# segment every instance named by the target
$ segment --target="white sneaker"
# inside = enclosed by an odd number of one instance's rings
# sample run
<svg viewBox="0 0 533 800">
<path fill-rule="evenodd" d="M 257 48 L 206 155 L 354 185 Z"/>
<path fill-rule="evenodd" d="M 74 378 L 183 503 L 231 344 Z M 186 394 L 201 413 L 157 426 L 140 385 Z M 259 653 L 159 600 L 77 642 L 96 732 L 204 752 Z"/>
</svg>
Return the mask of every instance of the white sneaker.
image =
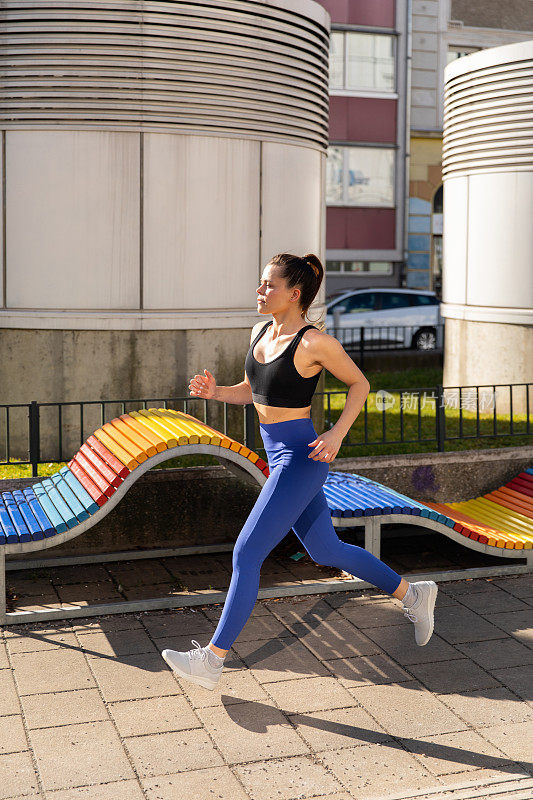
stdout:
<svg viewBox="0 0 533 800">
<path fill-rule="evenodd" d="M 180 677 L 185 678 L 210 690 L 214 690 L 221 676 L 223 667 L 223 660 L 219 666 L 212 666 L 208 659 L 207 647 L 201 647 L 199 643 L 195 640 L 191 640 L 196 647 L 188 651 L 182 652 L 169 649 L 162 650 L 161 655 L 174 672 L 176 672 Z"/>
<path fill-rule="evenodd" d="M 413 584 L 417 594 L 417 598 L 414 604 L 408 607 L 404 607 L 404 615 L 410 619 L 415 625 L 415 640 L 418 645 L 423 646 L 429 641 L 433 632 L 434 624 L 434 610 L 438 589 L 437 583 L 430 581 L 418 581 Z"/>
</svg>

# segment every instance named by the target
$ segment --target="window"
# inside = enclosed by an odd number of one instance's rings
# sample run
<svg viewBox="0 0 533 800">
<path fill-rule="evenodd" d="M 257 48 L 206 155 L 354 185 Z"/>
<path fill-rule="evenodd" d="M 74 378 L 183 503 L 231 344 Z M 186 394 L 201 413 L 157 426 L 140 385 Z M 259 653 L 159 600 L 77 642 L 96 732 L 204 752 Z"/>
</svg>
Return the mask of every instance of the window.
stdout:
<svg viewBox="0 0 533 800">
<path fill-rule="evenodd" d="M 394 207 L 395 156 L 393 148 L 330 145 L 328 149 L 326 169 L 326 202 L 330 205 L 384 207 Z"/>
<path fill-rule="evenodd" d="M 412 305 L 416 306 L 433 305 L 437 305 L 439 301 L 438 301 L 436 297 L 431 295 L 414 294 L 410 296 Z"/>
<path fill-rule="evenodd" d="M 375 292 L 365 292 L 358 294 L 349 296 L 337 302 L 329 308 L 328 313 L 333 313 L 334 310 L 339 310 L 343 309 L 345 313 L 354 313 L 362 311 L 374 310 L 375 306 Z"/>
<path fill-rule="evenodd" d="M 393 275 L 393 266 L 392 262 L 378 261 L 362 262 L 364 261 L 350 261 L 326 260 L 326 273 L 370 273 L 384 275 Z"/>
<path fill-rule="evenodd" d="M 352 31 L 332 31 L 330 38 L 330 89 L 337 89 L 353 91 L 395 92 L 395 57 L 394 48 L 395 36 L 388 34 L 380 34 Z"/>
<path fill-rule="evenodd" d="M 405 293 L 386 292 L 380 293 L 381 301 L 381 310 L 391 310 L 405 308 L 410 306 L 409 295 Z"/>
<path fill-rule="evenodd" d="M 481 48 L 472 47 L 450 46 L 447 52 L 447 64 L 448 64 L 457 59 L 468 55 L 475 52 L 478 52 Z"/>
</svg>

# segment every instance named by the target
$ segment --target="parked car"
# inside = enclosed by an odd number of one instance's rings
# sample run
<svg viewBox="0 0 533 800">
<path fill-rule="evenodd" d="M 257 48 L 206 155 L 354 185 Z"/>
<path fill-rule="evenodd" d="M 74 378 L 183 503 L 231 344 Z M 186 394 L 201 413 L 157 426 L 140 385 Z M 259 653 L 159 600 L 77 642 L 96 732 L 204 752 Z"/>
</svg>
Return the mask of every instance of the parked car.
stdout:
<svg viewBox="0 0 533 800">
<path fill-rule="evenodd" d="M 435 349 L 437 342 L 437 327 L 440 323 L 440 302 L 433 291 L 381 287 L 374 289 L 359 289 L 346 291 L 330 298 L 326 304 L 326 332 L 337 337 L 347 350 L 353 345 L 359 346 L 361 337 L 360 330 L 364 326 L 364 340 L 372 343 L 374 349 L 378 342 L 422 350 Z"/>
</svg>

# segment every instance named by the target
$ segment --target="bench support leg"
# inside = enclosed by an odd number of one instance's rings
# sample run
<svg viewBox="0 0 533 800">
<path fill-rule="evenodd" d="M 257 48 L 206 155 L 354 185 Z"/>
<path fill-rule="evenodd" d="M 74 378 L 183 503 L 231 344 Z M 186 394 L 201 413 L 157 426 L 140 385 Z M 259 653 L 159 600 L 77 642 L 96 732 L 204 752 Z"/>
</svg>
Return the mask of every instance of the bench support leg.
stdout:
<svg viewBox="0 0 533 800">
<path fill-rule="evenodd" d="M 365 549 L 378 558 L 380 558 L 381 531 L 381 525 L 378 516 L 370 516 L 365 521 Z"/>
<path fill-rule="evenodd" d="M 5 559 L 5 553 L 3 548 L 0 548 L 0 626 L 4 626 L 6 622 L 6 582 Z"/>
</svg>

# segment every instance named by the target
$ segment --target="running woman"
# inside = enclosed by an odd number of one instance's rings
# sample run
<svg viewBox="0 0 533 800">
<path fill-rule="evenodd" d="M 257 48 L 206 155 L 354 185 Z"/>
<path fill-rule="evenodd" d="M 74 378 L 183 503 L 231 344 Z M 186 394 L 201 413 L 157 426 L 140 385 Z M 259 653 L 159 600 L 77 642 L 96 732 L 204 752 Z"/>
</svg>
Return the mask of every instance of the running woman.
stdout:
<svg viewBox="0 0 533 800">
<path fill-rule="evenodd" d="M 261 321 L 252 328 L 250 346 L 245 361 L 244 381 L 232 386 L 217 386 L 214 376 L 207 369 L 190 380 L 189 389 L 192 396 L 245 405 L 253 401 L 259 417 L 261 435 L 268 459 L 269 475 L 235 543 L 232 559 L 232 576 L 221 616 L 210 642 L 203 647 L 193 639 L 194 649 L 184 652 L 165 649 L 161 655 L 177 675 L 212 690 L 219 681 L 227 653 L 248 619 L 257 600 L 262 562 L 292 528 L 313 560 L 320 564 L 339 568 L 372 584 L 402 601 L 405 615 L 414 623 L 416 644 L 425 646 L 432 635 L 434 622 L 433 615 L 438 587 L 434 581 L 408 582 L 366 549 L 340 541 L 333 527 L 323 485 L 344 438 L 364 405 L 371 386 L 336 338 L 305 322 L 305 316 L 320 287 L 324 273 L 321 261 L 314 253 L 301 257 L 284 253 L 274 256 L 264 269 L 257 293 L 257 307 L 260 315 L 273 317 L 267 322 Z M 349 387 L 344 409 L 333 427 L 318 436 L 311 419 L 311 400 L 323 367 Z"/>
</svg>

